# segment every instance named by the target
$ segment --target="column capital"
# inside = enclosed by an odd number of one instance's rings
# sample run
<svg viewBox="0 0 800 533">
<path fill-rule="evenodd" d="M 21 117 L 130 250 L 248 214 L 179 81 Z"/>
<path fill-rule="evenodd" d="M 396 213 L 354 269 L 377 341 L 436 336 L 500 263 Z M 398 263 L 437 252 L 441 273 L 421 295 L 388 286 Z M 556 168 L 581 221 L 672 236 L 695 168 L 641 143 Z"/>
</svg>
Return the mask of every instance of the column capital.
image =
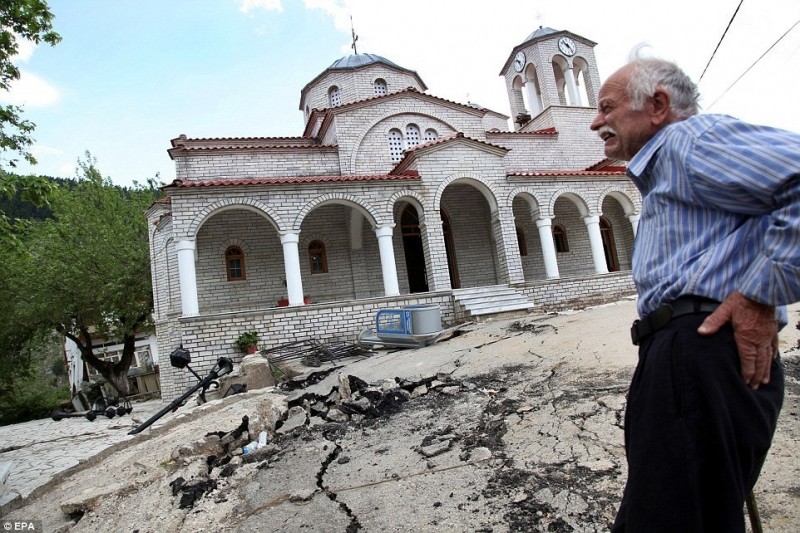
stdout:
<svg viewBox="0 0 800 533">
<path fill-rule="evenodd" d="M 280 235 L 280 240 L 282 244 L 293 243 L 299 243 L 299 232 L 281 232 Z"/>
<path fill-rule="evenodd" d="M 552 221 L 554 217 L 550 216 L 546 217 L 541 217 L 535 220 L 535 225 L 536 223 L 537 228 L 552 226 Z"/>
<path fill-rule="evenodd" d="M 396 224 L 392 223 L 390 224 L 386 224 L 375 227 L 375 233 L 377 237 L 389 236 L 393 236 L 393 230 Z"/>
<path fill-rule="evenodd" d="M 588 215 L 583 217 L 584 222 L 587 226 L 591 224 L 599 224 L 600 219 L 600 215 Z"/>
<path fill-rule="evenodd" d="M 178 240 L 176 243 L 176 251 L 192 250 L 193 252 L 196 248 L 196 240 L 185 239 L 183 240 Z"/>
</svg>

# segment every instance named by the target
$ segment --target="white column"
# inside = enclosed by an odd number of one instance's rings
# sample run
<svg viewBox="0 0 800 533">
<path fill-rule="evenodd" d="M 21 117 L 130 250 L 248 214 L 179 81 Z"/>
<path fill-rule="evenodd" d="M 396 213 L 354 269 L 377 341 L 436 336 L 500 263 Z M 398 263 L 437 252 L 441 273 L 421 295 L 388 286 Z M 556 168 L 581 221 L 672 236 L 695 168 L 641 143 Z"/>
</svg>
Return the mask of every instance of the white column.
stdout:
<svg viewBox="0 0 800 533">
<path fill-rule="evenodd" d="M 535 117 L 541 112 L 541 108 L 536 86 L 534 80 L 527 80 L 525 83 L 525 89 L 527 93 L 528 104 L 530 109 L 529 110 L 531 117 Z"/>
<path fill-rule="evenodd" d="M 556 252 L 552 232 L 552 217 L 543 217 L 535 221 L 538 229 L 547 279 L 554 279 L 560 277 L 558 268 Z"/>
<path fill-rule="evenodd" d="M 631 224 L 634 238 L 636 237 L 638 229 L 638 225 L 640 217 L 640 215 L 636 214 L 632 214 L 627 216 Z"/>
<path fill-rule="evenodd" d="M 374 230 L 378 240 L 380 257 L 385 294 L 387 296 L 396 296 L 400 294 L 395 260 L 394 249 L 392 240 L 393 225 L 379 227 Z"/>
<path fill-rule="evenodd" d="M 599 223 L 599 216 L 588 216 L 584 217 L 584 221 L 587 227 L 596 274 L 603 274 L 608 272 L 605 255 L 603 248 L 602 239 Z"/>
<path fill-rule="evenodd" d="M 179 281 L 181 297 L 182 313 L 184 317 L 199 315 L 199 310 L 195 262 L 195 241 L 191 240 L 182 240 L 177 242 L 176 246 L 178 261 Z"/>
<path fill-rule="evenodd" d="M 564 72 L 567 87 L 570 98 L 570 102 L 572 106 L 581 106 L 581 101 L 575 77 L 572 68 L 567 68 Z"/>
<path fill-rule="evenodd" d="M 298 248 L 299 238 L 299 233 L 285 233 L 280 236 L 283 249 L 285 275 L 288 294 L 289 306 L 304 305 L 303 291 Z"/>
</svg>

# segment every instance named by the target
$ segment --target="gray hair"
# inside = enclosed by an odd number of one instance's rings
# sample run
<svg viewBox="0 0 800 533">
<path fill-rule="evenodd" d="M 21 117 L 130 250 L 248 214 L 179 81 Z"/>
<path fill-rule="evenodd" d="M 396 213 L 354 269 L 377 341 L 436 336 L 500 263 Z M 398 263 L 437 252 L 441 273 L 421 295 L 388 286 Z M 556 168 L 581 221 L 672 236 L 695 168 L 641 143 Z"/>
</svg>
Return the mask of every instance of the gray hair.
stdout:
<svg viewBox="0 0 800 533">
<path fill-rule="evenodd" d="M 675 63 L 657 58 L 641 57 L 637 48 L 632 54 L 632 58 L 629 64 L 632 68 L 627 88 L 633 109 L 641 109 L 646 99 L 654 94 L 657 89 L 662 89 L 669 93 L 671 110 L 680 121 L 698 113 L 699 109 L 698 101 L 700 96 L 696 85 Z"/>
</svg>

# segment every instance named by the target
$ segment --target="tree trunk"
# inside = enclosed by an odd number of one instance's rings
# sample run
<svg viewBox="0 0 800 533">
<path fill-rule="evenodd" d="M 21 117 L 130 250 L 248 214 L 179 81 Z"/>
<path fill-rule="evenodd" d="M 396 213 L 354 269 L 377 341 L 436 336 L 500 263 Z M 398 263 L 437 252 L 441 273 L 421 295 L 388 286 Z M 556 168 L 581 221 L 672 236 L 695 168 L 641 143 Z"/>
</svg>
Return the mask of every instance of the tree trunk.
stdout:
<svg viewBox="0 0 800 533">
<path fill-rule="evenodd" d="M 87 329 L 81 328 L 80 338 L 68 333 L 64 334 L 74 341 L 81 351 L 82 358 L 88 365 L 97 370 L 110 385 L 122 396 L 128 396 L 130 392 L 127 375 L 131 365 L 135 351 L 135 334 L 131 333 L 123 335 L 123 352 L 119 361 L 115 363 L 102 360 L 94 354 L 91 335 Z"/>
</svg>

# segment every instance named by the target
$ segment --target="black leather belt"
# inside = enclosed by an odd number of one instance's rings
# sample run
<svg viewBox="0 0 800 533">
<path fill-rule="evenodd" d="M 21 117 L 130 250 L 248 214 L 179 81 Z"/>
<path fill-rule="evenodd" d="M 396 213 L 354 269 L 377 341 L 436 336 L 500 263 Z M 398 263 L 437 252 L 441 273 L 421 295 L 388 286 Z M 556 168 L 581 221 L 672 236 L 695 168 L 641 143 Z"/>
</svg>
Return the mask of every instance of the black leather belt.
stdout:
<svg viewBox="0 0 800 533">
<path fill-rule="evenodd" d="M 719 307 L 720 303 L 711 299 L 693 296 L 685 296 L 679 298 L 671 303 L 663 304 L 651 313 L 640 319 L 634 321 L 631 330 L 631 337 L 633 345 L 639 345 L 640 341 L 664 327 L 672 320 L 681 316 L 697 313 L 711 313 Z"/>
</svg>

